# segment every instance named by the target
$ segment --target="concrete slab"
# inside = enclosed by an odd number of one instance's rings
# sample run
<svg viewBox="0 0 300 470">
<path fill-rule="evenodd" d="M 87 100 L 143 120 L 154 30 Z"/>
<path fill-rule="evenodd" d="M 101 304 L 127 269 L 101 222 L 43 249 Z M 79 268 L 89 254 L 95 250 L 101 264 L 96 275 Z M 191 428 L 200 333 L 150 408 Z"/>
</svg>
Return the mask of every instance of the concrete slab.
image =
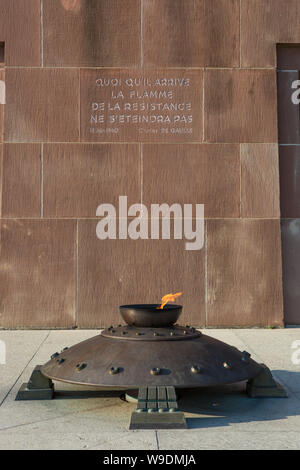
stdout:
<svg viewBox="0 0 300 470">
<path fill-rule="evenodd" d="M 64 414 L 56 418 L 37 421 L 27 424 L 0 430 L 0 450 L 7 449 L 13 450 L 20 449 L 48 450 L 46 449 L 60 450 L 64 449 L 68 450 L 83 449 L 136 449 L 140 448 L 153 449 L 157 449 L 155 431 L 148 431 L 142 434 L 133 434 L 123 427 L 122 431 L 115 431 L 121 428 L 112 409 L 116 407 L 118 403 L 112 403 L 108 407 L 106 402 L 106 407 L 94 408 L 92 407 L 85 410 L 77 411 L 72 414 Z M 110 415 L 111 422 L 116 425 L 108 426 L 108 421 L 105 417 Z"/>
<path fill-rule="evenodd" d="M 156 431 L 147 431 L 130 431 L 127 433 L 111 433 L 111 439 L 104 441 L 101 440 L 98 445 L 91 447 L 92 450 L 132 450 L 158 450 Z"/>
<path fill-rule="evenodd" d="M 5 364 L 0 364 L 1 381 L 0 384 L 0 405 L 7 395 L 14 383 L 24 371 L 31 360 L 34 361 L 35 355 L 49 334 L 49 332 L 44 330 L 36 331 L 21 330 L 15 331 L 0 330 L 0 341 L 2 341 L 5 346 L 6 353 Z"/>
<path fill-rule="evenodd" d="M 253 352 L 253 358 L 259 362 L 264 362 L 272 371 L 275 378 L 281 383 L 291 392 L 300 392 L 300 328 L 288 328 L 286 329 L 258 329 L 236 330 L 236 334 L 240 340 L 244 342 L 250 353 Z M 296 365 L 295 361 L 299 362 Z"/>
<path fill-rule="evenodd" d="M 295 450 L 300 448 L 300 435 L 296 432 L 289 432 L 284 435 L 279 431 L 270 433 L 260 432 L 239 432 L 226 429 L 226 431 L 214 429 L 201 429 L 203 430 L 177 431 L 168 432 L 164 431 L 158 431 L 159 447 L 160 450 L 247 450 L 282 450 L 286 450 L 291 449 Z"/>
<path fill-rule="evenodd" d="M 300 419 L 299 398 L 294 395 L 287 399 L 269 398 L 263 398 L 255 399 L 249 398 L 245 392 L 245 383 L 241 383 L 214 388 L 207 388 L 199 390 L 182 392 L 182 397 L 178 402 L 179 406 L 185 413 L 189 429 L 205 428 L 222 429 L 222 432 L 230 428 L 241 432 L 248 431 L 248 432 L 257 431 L 269 433 L 275 431 L 298 431 L 300 424 Z"/>
</svg>

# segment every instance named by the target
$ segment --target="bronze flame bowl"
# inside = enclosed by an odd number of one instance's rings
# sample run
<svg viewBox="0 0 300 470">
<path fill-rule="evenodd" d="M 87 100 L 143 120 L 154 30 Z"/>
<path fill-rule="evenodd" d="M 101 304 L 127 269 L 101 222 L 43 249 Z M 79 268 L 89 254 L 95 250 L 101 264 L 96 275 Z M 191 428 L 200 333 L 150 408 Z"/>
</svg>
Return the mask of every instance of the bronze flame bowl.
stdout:
<svg viewBox="0 0 300 470">
<path fill-rule="evenodd" d="M 176 323 L 182 311 L 182 305 L 165 305 L 163 309 L 159 309 L 160 304 L 137 304 L 135 305 L 123 305 L 119 307 L 121 315 L 124 320 L 128 325 L 138 327 L 168 327 Z"/>
</svg>

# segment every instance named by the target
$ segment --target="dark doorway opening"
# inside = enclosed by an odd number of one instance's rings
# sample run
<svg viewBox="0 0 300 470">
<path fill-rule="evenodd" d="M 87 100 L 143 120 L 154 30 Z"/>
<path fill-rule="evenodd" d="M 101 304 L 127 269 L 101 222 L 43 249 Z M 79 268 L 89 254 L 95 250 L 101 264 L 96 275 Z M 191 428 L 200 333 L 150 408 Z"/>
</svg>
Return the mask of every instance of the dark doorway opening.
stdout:
<svg viewBox="0 0 300 470">
<path fill-rule="evenodd" d="M 280 196 L 283 273 L 284 315 L 285 325 L 300 325 L 300 44 L 277 44 L 277 81 L 278 103 L 278 130 L 279 152 Z"/>
</svg>

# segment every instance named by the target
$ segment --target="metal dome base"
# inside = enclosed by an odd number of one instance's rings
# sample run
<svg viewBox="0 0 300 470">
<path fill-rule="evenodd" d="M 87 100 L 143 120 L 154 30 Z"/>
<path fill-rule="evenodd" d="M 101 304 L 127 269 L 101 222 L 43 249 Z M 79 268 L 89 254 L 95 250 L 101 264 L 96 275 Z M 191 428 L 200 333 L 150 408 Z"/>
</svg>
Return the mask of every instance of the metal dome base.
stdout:
<svg viewBox="0 0 300 470">
<path fill-rule="evenodd" d="M 239 350 L 190 327 L 175 326 L 159 328 L 122 326 L 105 329 L 98 335 L 53 355 L 50 361 L 43 365 L 41 371 L 47 377 L 53 380 L 96 387 L 111 387 L 125 389 L 155 386 L 172 386 L 176 388 L 192 388 L 227 384 L 252 379 L 258 375 L 261 370 L 261 366 L 250 358 L 250 354 Z"/>
<path fill-rule="evenodd" d="M 273 378 L 269 369 L 251 359 L 250 354 L 204 334 L 192 327 L 173 325 L 179 315 L 182 306 L 172 306 L 168 311 L 167 326 L 163 326 L 165 319 L 160 316 L 164 314 L 156 311 L 149 317 L 149 306 L 138 305 L 136 306 L 123 306 L 122 316 L 129 324 L 105 329 L 98 335 L 52 355 L 50 360 L 42 366 L 37 366 L 27 384 L 23 384 L 17 395 L 16 400 L 39 399 L 51 399 L 54 395 L 53 380 L 74 384 L 105 388 L 109 390 L 123 390 L 138 389 L 138 398 L 137 409 L 132 415 L 130 429 L 186 428 L 185 416 L 177 407 L 176 389 L 184 389 L 214 386 L 247 381 L 247 392 L 250 397 L 287 397 L 286 392 Z"/>
</svg>

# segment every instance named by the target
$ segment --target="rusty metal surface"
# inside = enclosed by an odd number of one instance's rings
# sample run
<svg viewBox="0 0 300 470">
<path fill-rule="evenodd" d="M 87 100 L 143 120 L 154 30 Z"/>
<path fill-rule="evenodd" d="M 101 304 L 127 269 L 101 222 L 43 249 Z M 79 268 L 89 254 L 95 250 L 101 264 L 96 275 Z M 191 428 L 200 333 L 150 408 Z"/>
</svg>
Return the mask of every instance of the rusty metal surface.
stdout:
<svg viewBox="0 0 300 470">
<path fill-rule="evenodd" d="M 191 328 L 176 327 L 163 329 L 165 336 L 152 336 L 149 329 L 149 337 L 135 335 L 144 329 L 126 326 L 116 328 L 116 333 L 112 333 L 109 329 L 105 330 L 99 335 L 77 344 L 56 355 L 42 367 L 42 373 L 51 379 L 70 383 L 105 387 L 136 388 L 144 386 L 173 386 L 177 388 L 191 388 L 232 383 L 253 378 L 261 371 L 261 366 L 251 359 L 249 354 L 241 351 L 220 341 L 195 331 Z M 122 335 L 122 330 L 131 329 L 131 333 L 127 335 Z M 170 334 L 172 330 L 178 334 L 178 338 Z M 190 330 L 187 336 L 182 332 L 186 329 Z"/>
<path fill-rule="evenodd" d="M 262 364 L 262 368 L 259 374 L 255 378 L 248 381 L 246 390 L 249 396 L 253 398 L 287 398 L 288 396 L 286 391 L 280 383 L 276 382 L 271 373 L 270 369 L 266 365 Z"/>
<path fill-rule="evenodd" d="M 189 326 L 183 327 L 184 326 L 179 326 L 167 328 L 146 328 L 148 327 L 140 328 L 133 328 L 129 326 L 120 326 L 116 327 L 110 327 L 102 332 L 102 336 L 123 340 L 152 341 L 173 341 L 193 339 L 198 337 L 202 335 L 202 333 L 194 328 Z"/>
</svg>

